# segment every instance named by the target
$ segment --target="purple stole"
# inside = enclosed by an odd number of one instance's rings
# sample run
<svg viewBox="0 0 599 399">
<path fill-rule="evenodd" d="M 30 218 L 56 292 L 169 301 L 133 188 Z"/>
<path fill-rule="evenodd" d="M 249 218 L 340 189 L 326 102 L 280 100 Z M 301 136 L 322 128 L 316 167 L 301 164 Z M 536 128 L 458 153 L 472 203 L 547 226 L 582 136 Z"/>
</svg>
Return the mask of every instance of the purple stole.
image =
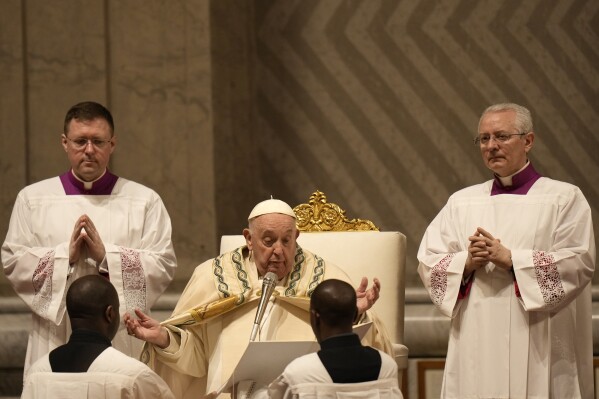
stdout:
<svg viewBox="0 0 599 399">
<path fill-rule="evenodd" d="M 507 194 L 526 195 L 532 186 L 541 176 L 534 168 L 530 162 L 529 165 L 523 170 L 512 177 L 512 186 L 503 186 L 498 176 L 495 176 L 491 192 L 491 196 L 502 194 Z"/>
<path fill-rule="evenodd" d="M 99 179 L 93 183 L 91 189 L 85 189 L 84 184 L 74 176 L 71 170 L 70 170 L 59 176 L 66 195 L 110 195 L 119 177 L 106 170 L 105 174 Z"/>
</svg>

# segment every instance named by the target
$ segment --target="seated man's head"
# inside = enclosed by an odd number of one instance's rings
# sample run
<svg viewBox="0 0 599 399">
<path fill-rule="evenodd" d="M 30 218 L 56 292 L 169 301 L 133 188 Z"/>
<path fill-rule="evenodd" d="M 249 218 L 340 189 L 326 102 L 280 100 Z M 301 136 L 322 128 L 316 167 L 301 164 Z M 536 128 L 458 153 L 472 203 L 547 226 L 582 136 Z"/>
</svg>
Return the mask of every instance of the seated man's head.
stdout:
<svg viewBox="0 0 599 399">
<path fill-rule="evenodd" d="M 68 290 L 66 298 L 66 305 L 73 330 L 82 328 L 95 331 L 112 340 L 116 334 L 118 329 L 120 320 L 119 311 L 119 300 L 117 292 L 111 283 L 104 277 L 97 275 L 87 275 L 78 279 L 73 282 Z"/>
<path fill-rule="evenodd" d="M 343 334 L 352 332 L 353 321 L 357 315 L 356 298 L 356 293 L 353 287 L 346 282 L 335 279 L 330 279 L 324 281 L 318 285 L 312 294 L 310 302 L 310 309 L 311 325 L 318 342 L 335 335 Z"/>
<path fill-rule="evenodd" d="M 290 273 L 293 266 L 296 249 L 296 240 L 299 234 L 296 225 L 295 215 L 291 207 L 283 201 L 270 199 L 257 204 L 248 217 L 249 225 L 243 232 L 247 244 L 258 270 L 258 274 L 262 276 L 269 272 L 275 273 L 280 280 Z"/>
</svg>

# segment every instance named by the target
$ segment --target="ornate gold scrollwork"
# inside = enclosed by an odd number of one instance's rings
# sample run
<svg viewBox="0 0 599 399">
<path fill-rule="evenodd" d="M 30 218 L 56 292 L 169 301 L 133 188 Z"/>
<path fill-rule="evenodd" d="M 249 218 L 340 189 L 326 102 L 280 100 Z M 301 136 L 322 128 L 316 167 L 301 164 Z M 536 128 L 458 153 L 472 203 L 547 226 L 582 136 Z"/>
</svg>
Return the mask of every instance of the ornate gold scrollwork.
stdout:
<svg viewBox="0 0 599 399">
<path fill-rule="evenodd" d="M 328 231 L 380 231 L 370 220 L 356 219 L 349 219 L 345 216 L 345 212 L 341 207 L 334 203 L 328 203 L 327 198 L 325 194 L 317 190 L 310 196 L 308 204 L 300 204 L 293 208 L 295 214 L 297 219 L 296 222 L 298 230 L 307 232 Z"/>
</svg>

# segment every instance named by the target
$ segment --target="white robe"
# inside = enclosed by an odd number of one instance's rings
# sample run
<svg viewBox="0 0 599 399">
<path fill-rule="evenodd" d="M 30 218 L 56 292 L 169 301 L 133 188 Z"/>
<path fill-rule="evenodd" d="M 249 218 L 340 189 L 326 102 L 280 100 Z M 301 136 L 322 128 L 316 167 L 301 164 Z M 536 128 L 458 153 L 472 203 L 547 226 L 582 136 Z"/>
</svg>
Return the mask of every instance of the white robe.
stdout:
<svg viewBox="0 0 599 399">
<path fill-rule="evenodd" d="M 111 195 L 66 195 L 59 177 L 54 177 L 26 187 L 18 194 L 13 210 L 6 239 L 2 247 L 2 261 L 5 274 L 18 295 L 23 299 L 33 312 L 25 365 L 25 374 L 32 363 L 56 347 L 66 343 L 70 333 L 64 300 L 69 283 L 81 276 L 99 273 L 94 261 L 82 258 L 75 264 L 69 278 L 69 242 L 77 219 L 85 213 L 90 217 L 97 229 L 105 246 L 106 256 L 101 266 L 108 269 L 111 282 L 119 295 L 121 316 L 137 307 L 147 313 L 172 279 L 176 265 L 176 260 L 171 241 L 171 225 L 169 216 L 159 196 L 153 190 L 134 182 L 119 178 Z M 112 345 L 127 355 L 138 357 L 141 349 L 140 342 L 128 335 L 122 323 Z"/>
<path fill-rule="evenodd" d="M 317 353 L 311 353 L 298 358 L 294 360 L 288 365 L 280 376 L 268 386 L 267 394 L 264 390 L 258 392 L 255 398 L 289 399 L 302 398 L 305 396 L 300 396 L 295 392 L 304 385 L 315 384 L 320 388 L 320 396 L 318 394 L 318 389 L 314 390 L 314 397 L 337 397 L 335 396 L 329 396 L 330 392 L 324 388 L 330 383 L 332 387 L 337 386 L 333 391 L 338 390 L 339 385 L 357 385 L 355 384 L 334 384 L 328 372 L 319 357 Z M 398 370 L 396 362 L 386 353 L 379 351 L 381 356 L 382 363 L 378 378 L 378 380 L 392 380 L 396 383 L 392 388 L 388 388 L 391 397 L 396 398 L 402 398 L 398 385 Z M 380 390 L 375 385 L 363 384 L 369 390 Z M 370 391 L 365 390 L 362 397 L 372 397 L 365 394 Z"/>
<path fill-rule="evenodd" d="M 46 355 L 33 364 L 25 382 L 22 399 L 86 399 L 112 399 L 116 398 L 137 399 L 174 399 L 173 394 L 163 380 L 144 364 L 123 354 L 111 347 L 107 347 L 94 361 L 85 373 L 53 373 L 49 360 L 50 356 Z"/>
<path fill-rule="evenodd" d="M 579 189 L 570 184 L 541 177 L 525 195 L 505 194 L 490 196 L 492 181 L 470 187 L 455 193 L 429 226 L 422 240 L 418 254 L 420 276 L 434 303 L 442 313 L 452 318 L 450 335 L 441 398 L 592 398 L 593 394 L 591 281 L 595 262 L 595 245 L 590 207 Z M 474 234 L 478 226 L 489 232 L 511 251 L 515 276 L 522 297 L 516 295 L 513 275 L 490 263 L 475 272 L 469 294 L 462 300 L 457 300 L 467 257 L 468 237 Z"/>
</svg>

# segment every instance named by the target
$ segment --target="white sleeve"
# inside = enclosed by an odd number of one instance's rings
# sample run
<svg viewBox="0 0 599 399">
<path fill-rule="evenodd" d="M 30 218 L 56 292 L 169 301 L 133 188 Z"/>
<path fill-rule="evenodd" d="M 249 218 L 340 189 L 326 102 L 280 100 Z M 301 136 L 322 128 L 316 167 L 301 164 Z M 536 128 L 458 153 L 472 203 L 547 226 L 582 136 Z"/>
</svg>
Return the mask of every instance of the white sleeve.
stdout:
<svg viewBox="0 0 599 399">
<path fill-rule="evenodd" d="M 144 216 L 144 222 L 140 245 L 136 248 L 129 248 L 111 243 L 104 242 L 110 279 L 117 289 L 121 303 L 121 314 L 126 311 L 133 312 L 136 307 L 145 312 L 149 310 L 164 291 L 173 278 L 177 263 L 171 239 L 171 219 L 158 195 L 150 202 Z"/>
<path fill-rule="evenodd" d="M 555 228 L 552 232 L 544 235 L 548 237 L 546 242 L 539 243 L 538 247 L 534 249 L 522 249 L 512 250 L 512 257 L 516 279 L 521 296 L 521 302 L 527 311 L 557 311 L 572 302 L 590 282 L 594 273 L 595 259 L 595 242 L 590 208 L 582 193 L 578 188 L 574 188 L 568 195 L 560 197 L 559 211 L 554 222 Z"/>
<path fill-rule="evenodd" d="M 459 308 L 461 303 L 458 298 L 468 252 L 451 222 L 449 203 L 439 213 L 427 228 L 420 245 L 417 256 L 419 261 L 418 272 L 425 287 L 434 305 L 444 314 L 449 317 L 454 316 Z"/>
<path fill-rule="evenodd" d="M 135 380 L 134 387 L 135 395 L 132 397 L 141 399 L 146 398 L 174 399 L 174 395 L 166 383 L 154 372 L 148 368 L 139 374 Z"/>
<path fill-rule="evenodd" d="M 2 262 L 5 274 L 17 294 L 30 308 L 37 315 L 58 325 L 64 316 L 65 312 L 63 301 L 66 289 L 69 265 L 69 255 L 68 242 L 62 242 L 53 247 L 45 247 L 35 246 L 31 225 L 31 211 L 21 191 L 17 197 L 12 213 L 6 238 L 2 246 Z"/>
</svg>

